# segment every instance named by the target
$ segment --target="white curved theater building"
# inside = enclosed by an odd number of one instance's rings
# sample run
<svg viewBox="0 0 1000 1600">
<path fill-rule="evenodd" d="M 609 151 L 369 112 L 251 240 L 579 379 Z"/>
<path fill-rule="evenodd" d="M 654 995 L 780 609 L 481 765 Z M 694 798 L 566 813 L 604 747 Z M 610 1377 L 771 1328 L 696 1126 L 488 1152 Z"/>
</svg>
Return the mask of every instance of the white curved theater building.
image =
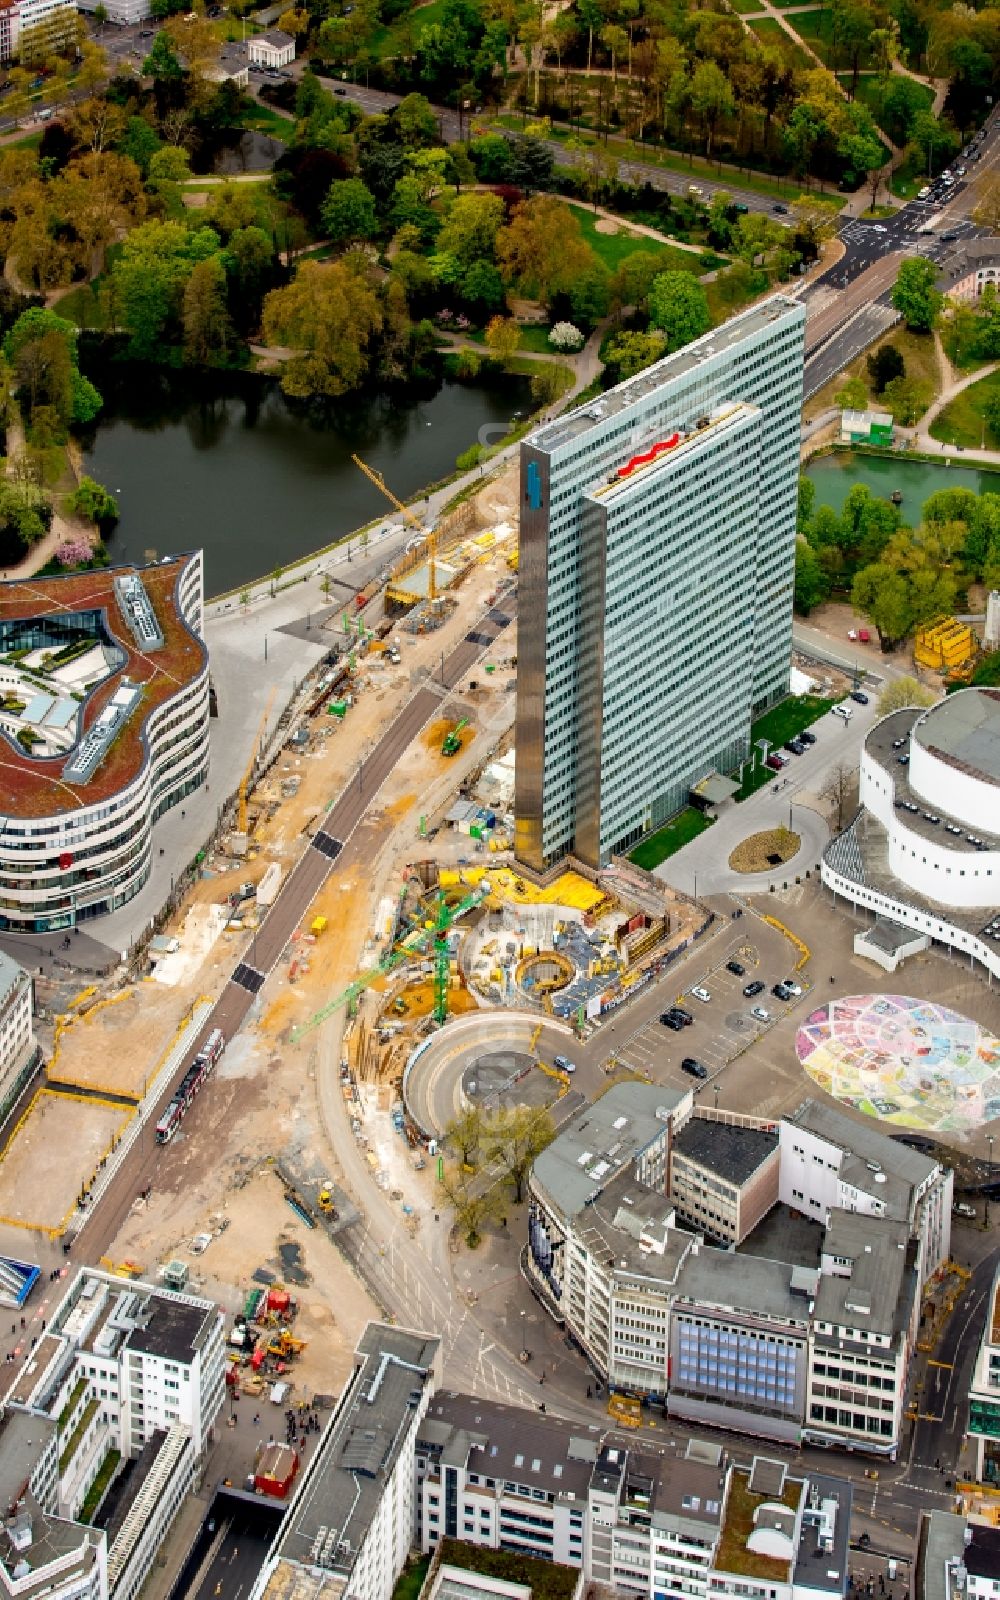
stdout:
<svg viewBox="0 0 1000 1600">
<path fill-rule="evenodd" d="M 203 572 L 201 551 L 139 569 L 126 567 L 0 584 L 0 929 L 50 932 L 119 908 L 138 893 L 150 874 L 154 822 L 206 779 L 209 759 L 209 657 L 202 639 Z"/>
<path fill-rule="evenodd" d="M 861 752 L 860 811 L 853 824 L 828 845 L 822 864 L 822 881 L 837 895 L 899 927 L 898 945 L 904 928 L 969 956 L 1000 977 L 1000 690 L 971 688 L 956 692 L 929 710 L 911 708 L 891 713 L 870 729 Z"/>
</svg>

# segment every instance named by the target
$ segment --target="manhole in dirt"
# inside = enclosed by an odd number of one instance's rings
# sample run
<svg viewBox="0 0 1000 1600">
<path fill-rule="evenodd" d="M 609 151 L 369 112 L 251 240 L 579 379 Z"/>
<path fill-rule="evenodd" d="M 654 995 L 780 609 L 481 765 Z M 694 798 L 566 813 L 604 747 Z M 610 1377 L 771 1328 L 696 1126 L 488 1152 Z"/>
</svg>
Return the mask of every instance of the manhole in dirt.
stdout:
<svg viewBox="0 0 1000 1600">
<path fill-rule="evenodd" d="M 279 1244 L 278 1251 L 282 1266 L 283 1276 L 286 1282 L 299 1286 L 305 1286 L 311 1283 L 311 1279 L 302 1262 L 302 1253 L 300 1245 L 293 1241 Z"/>
</svg>

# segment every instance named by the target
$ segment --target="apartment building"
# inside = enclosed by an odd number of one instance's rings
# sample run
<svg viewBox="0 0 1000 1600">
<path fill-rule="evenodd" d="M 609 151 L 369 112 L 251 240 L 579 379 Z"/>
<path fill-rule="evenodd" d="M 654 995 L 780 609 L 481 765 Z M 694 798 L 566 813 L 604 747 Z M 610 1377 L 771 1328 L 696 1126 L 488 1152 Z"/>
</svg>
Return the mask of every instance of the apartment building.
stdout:
<svg viewBox="0 0 1000 1600">
<path fill-rule="evenodd" d="M 1000 1589 L 1000 1529 L 962 1515 L 939 1511 L 922 1513 L 914 1569 L 913 1600 L 993 1600 Z"/>
<path fill-rule="evenodd" d="M 1000 1270 L 994 1278 L 988 1302 L 986 1319 L 970 1383 L 968 1435 L 975 1442 L 977 1451 L 975 1475 L 980 1482 L 994 1485 L 1000 1481 Z"/>
<path fill-rule="evenodd" d="M 805 1440 L 824 1445 L 851 1445 L 866 1436 L 881 1445 L 899 1438 L 902 1425 L 907 1375 L 916 1334 L 919 1306 L 916 1260 L 918 1245 L 903 1222 L 835 1210 L 826 1229 L 813 1321 Z"/>
<path fill-rule="evenodd" d="M 284 1600 L 294 1592 L 295 1600 L 330 1599 L 346 1594 L 353 1600 L 389 1600 L 414 1538 L 417 1493 L 416 1440 L 431 1396 L 440 1378 L 440 1341 L 437 1337 L 371 1322 L 359 1342 L 353 1371 L 303 1473 L 275 1541 L 251 1591 L 249 1600 Z"/>
<path fill-rule="evenodd" d="M 10 957 L 0 950 L 0 1123 L 12 1108 L 39 1060 L 39 1053 L 33 1031 L 34 995 L 32 978 Z"/>
<path fill-rule="evenodd" d="M 775 295 L 591 402 L 535 430 L 521 445 L 520 568 L 522 575 L 516 722 L 516 848 L 519 859 L 540 871 L 570 851 L 593 866 L 602 865 L 685 805 L 690 787 L 714 771 L 730 771 L 748 754 L 751 716 L 788 692 L 805 315 L 798 301 Z"/>
<path fill-rule="evenodd" d="M 886 1136 L 869 1119 L 857 1120 L 829 1105 L 809 1100 L 780 1123 L 780 1201 L 826 1226 L 835 1209 L 903 1222 L 918 1241 L 917 1268 L 921 1288 L 950 1255 L 953 1174 L 930 1157 Z"/>
<path fill-rule="evenodd" d="M 848 1560 L 852 1491 L 848 1482 L 819 1473 L 804 1479 L 793 1477 L 783 1462 L 756 1456 L 749 1469 L 732 1467 L 728 1475 L 720 1538 L 708 1588 L 709 1600 L 834 1600 L 842 1600 L 848 1589 Z"/>
<path fill-rule="evenodd" d="M 55 52 L 64 50 L 76 40 L 79 28 L 75 0 L 19 0 L 19 36 L 17 44 L 17 55 L 22 65 L 30 65 L 41 62 Z"/>
<path fill-rule="evenodd" d="M 580 1568 L 587 1579 L 609 1583 L 626 1594 L 704 1596 L 719 1525 L 726 1464 L 720 1446 L 693 1440 L 679 1459 L 673 1450 L 621 1440 L 592 1425 L 579 1425 L 474 1397 L 449 1393 L 435 1396 L 421 1425 L 417 1447 L 418 1499 L 417 1543 L 427 1553 L 445 1537 Z"/>
<path fill-rule="evenodd" d="M 744 1567 L 758 1571 L 760 1543 L 773 1547 L 774 1506 L 785 1520 L 781 1547 L 783 1600 L 817 1600 L 846 1593 L 851 1493 L 848 1483 L 827 1476 L 793 1480 L 782 1463 L 757 1459 L 750 1475 L 733 1468 L 720 1444 L 693 1438 L 682 1447 L 612 1434 L 466 1395 L 435 1394 L 421 1424 L 417 1444 L 417 1542 L 423 1552 L 434 1551 L 445 1538 L 580 1569 L 586 1581 L 600 1583 L 620 1594 L 659 1600 L 709 1600 L 710 1595 L 746 1595 Z M 768 1586 L 759 1600 L 772 1600 Z"/>
<path fill-rule="evenodd" d="M 134 1462 L 133 1482 L 154 1505 L 146 1511 L 141 1549 L 158 1546 L 197 1470 L 223 1402 L 225 1351 L 222 1313 L 211 1303 L 191 1296 L 171 1294 L 86 1267 L 78 1273 L 4 1398 L 9 1418 L 24 1412 L 39 1427 L 55 1428 L 57 1469 L 51 1498 L 34 1491 L 41 1508 L 68 1520 L 77 1519 L 86 1504 L 93 1514 L 114 1478 L 116 1459 Z M 135 1548 L 127 1563 L 119 1560 L 116 1570 L 136 1576 Z M 169 1441 L 169 1451 L 161 1460 L 159 1452 Z"/>
<path fill-rule="evenodd" d="M 723 1118 L 692 1117 L 677 1133 L 672 1146 L 670 1172 L 670 1198 L 683 1221 L 712 1239 L 739 1245 L 777 1203 L 780 1159 L 776 1127 L 745 1126 Z"/>
<path fill-rule="evenodd" d="M 866 1125 L 809 1103 L 778 1127 L 746 1119 L 723 1127 L 714 1113 L 693 1110 L 691 1095 L 631 1082 L 617 1086 L 571 1121 L 536 1161 L 529 1182 L 527 1271 L 539 1300 L 570 1332 L 607 1383 L 663 1404 L 667 1412 L 693 1423 L 739 1429 L 788 1442 L 811 1440 L 893 1457 L 898 1445 L 922 1279 L 948 1232 L 951 1174 Z M 733 1250 L 779 1199 L 817 1224 L 779 1260 L 764 1248 Z M 730 1248 L 714 1248 L 712 1235 Z"/>
</svg>

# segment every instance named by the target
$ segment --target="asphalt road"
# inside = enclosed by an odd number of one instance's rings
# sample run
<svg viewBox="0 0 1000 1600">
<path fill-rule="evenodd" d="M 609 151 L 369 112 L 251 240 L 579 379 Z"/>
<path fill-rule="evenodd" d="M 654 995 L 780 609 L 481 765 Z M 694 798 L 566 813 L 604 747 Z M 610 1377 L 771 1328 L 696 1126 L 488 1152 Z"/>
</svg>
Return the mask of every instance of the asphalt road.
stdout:
<svg viewBox="0 0 1000 1600">
<path fill-rule="evenodd" d="M 172 1081 L 146 1120 L 154 1126 L 212 1027 L 219 1027 L 229 1040 L 239 1031 L 264 983 L 380 789 L 425 723 L 440 710 L 441 699 L 435 689 L 420 688 L 388 728 L 334 803 L 256 931 L 244 957 L 238 963 L 205 1024 L 195 1036 Z M 139 1140 L 80 1229 L 74 1244 L 74 1257 L 96 1263 L 105 1254 L 128 1213 L 137 1192 L 154 1177 L 157 1160 L 155 1141 Z M 494 607 L 474 625 L 443 663 L 438 679 L 449 690 L 463 681 L 475 663 L 510 623 L 516 606 L 511 595 L 504 610 Z M 198 1116 L 196 1106 L 187 1115 Z"/>
</svg>

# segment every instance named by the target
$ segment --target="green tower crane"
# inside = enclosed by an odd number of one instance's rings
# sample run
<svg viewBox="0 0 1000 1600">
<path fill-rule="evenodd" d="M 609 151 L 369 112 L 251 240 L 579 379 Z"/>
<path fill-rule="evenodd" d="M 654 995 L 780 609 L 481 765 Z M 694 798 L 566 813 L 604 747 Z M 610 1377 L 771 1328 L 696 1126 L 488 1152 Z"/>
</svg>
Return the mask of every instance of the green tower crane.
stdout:
<svg viewBox="0 0 1000 1600">
<path fill-rule="evenodd" d="M 291 1040 L 296 1043 L 341 1008 L 352 1006 L 366 989 L 410 958 L 425 953 L 431 945 L 435 965 L 434 980 L 434 1017 L 440 1024 L 446 1020 L 450 955 L 447 932 L 468 911 L 479 905 L 489 892 L 487 888 L 479 887 L 463 898 L 456 906 L 449 908 L 443 895 L 439 894 L 434 920 L 425 927 L 414 930 L 394 946 L 378 963 L 361 974 L 310 1018 L 292 1029 Z"/>
</svg>

